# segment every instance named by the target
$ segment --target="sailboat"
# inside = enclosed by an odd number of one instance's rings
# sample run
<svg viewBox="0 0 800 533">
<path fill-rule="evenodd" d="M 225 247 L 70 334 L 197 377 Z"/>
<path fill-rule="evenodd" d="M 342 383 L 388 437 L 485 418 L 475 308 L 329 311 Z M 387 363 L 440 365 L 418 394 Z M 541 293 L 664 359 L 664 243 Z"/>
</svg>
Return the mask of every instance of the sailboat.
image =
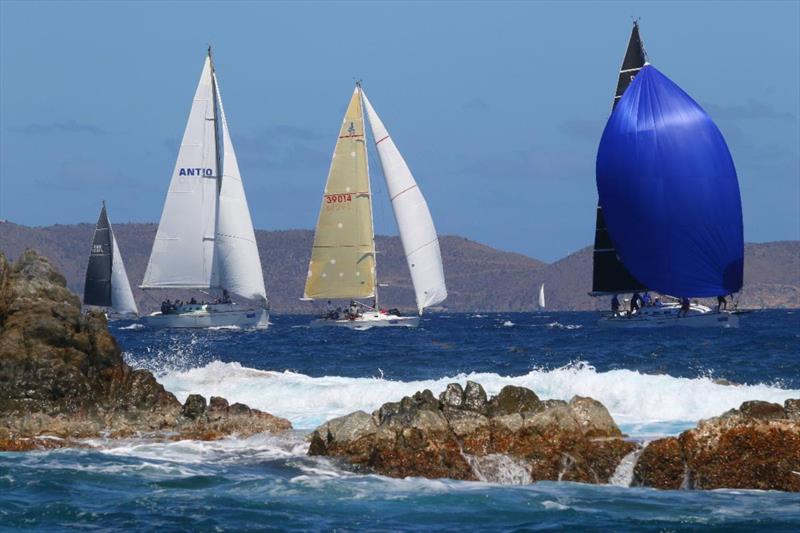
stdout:
<svg viewBox="0 0 800 533">
<path fill-rule="evenodd" d="M 303 299 L 314 300 L 349 299 L 352 305 L 343 313 L 329 309 L 325 316 L 312 322 L 312 327 L 335 326 L 359 330 L 391 326 L 417 327 L 424 310 L 445 300 L 447 293 L 438 238 L 428 206 L 410 170 L 361 86 L 358 82 L 349 103 L 338 137 L 327 179 L 316 228 Z M 379 157 L 415 292 L 418 316 L 403 316 L 395 309 L 387 311 L 379 306 L 372 204 L 366 141 L 365 109 Z M 371 305 L 359 300 L 372 299 Z"/>
<path fill-rule="evenodd" d="M 546 304 L 545 300 L 544 283 L 540 284 L 540 285 L 538 297 L 538 305 L 540 309 L 545 309 L 545 304 Z"/>
<path fill-rule="evenodd" d="M 629 292 L 654 291 L 676 300 L 644 306 L 630 312 L 616 312 L 601 317 L 599 325 L 612 327 L 717 326 L 738 327 L 737 314 L 690 302 L 691 297 L 723 297 L 740 291 L 743 283 L 743 231 L 740 193 L 734 164 L 722 134 L 708 115 L 690 96 L 648 62 L 640 37 L 638 23 L 635 22 L 621 70 L 614 105 L 598 147 L 596 175 L 599 196 L 594 256 L 593 295 Z"/>
<path fill-rule="evenodd" d="M 193 302 L 176 306 L 162 305 L 162 310 L 145 317 L 145 323 L 152 327 L 215 327 L 266 328 L 268 324 L 268 303 L 254 231 L 239 169 L 223 107 L 211 52 L 209 47 L 194 98 L 145 275 L 141 288 L 146 289 L 181 289 L 218 290 L 222 294 L 212 302 Z"/>
<path fill-rule="evenodd" d="M 94 234 L 86 272 L 83 299 L 84 305 L 102 307 L 107 309 L 106 314 L 109 319 L 122 318 L 138 318 L 138 309 L 132 293 L 123 260 L 111 225 L 107 213 L 105 202 L 103 202 Z"/>
</svg>

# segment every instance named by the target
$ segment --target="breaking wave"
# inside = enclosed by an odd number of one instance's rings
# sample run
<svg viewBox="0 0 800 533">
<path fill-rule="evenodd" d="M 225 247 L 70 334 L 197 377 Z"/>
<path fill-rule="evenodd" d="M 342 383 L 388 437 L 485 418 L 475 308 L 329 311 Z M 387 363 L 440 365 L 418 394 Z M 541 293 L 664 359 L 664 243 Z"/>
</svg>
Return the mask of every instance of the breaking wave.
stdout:
<svg viewBox="0 0 800 533">
<path fill-rule="evenodd" d="M 214 361 L 204 366 L 187 370 L 162 370 L 158 379 L 183 402 L 190 393 L 222 396 L 233 402 L 239 402 L 289 419 L 296 429 L 310 429 L 329 419 L 358 410 L 370 412 L 385 402 L 394 401 L 420 390 L 429 389 L 438 395 L 450 383 L 471 380 L 481 383 L 489 395 L 497 394 L 505 385 L 523 386 L 533 390 L 543 399 L 569 400 L 574 395 L 589 396 L 602 402 L 625 432 L 638 436 L 673 434 L 692 426 L 700 419 L 716 416 L 749 400 L 762 400 L 782 403 L 787 398 L 800 396 L 800 390 L 790 390 L 767 384 L 733 385 L 716 383 L 711 377 L 683 378 L 663 374 L 657 375 L 623 369 L 599 372 L 588 363 L 579 362 L 555 369 L 537 369 L 520 376 L 502 376 L 495 373 L 472 373 L 428 380 L 396 381 L 375 377 L 346 377 L 332 376 L 314 377 L 289 371 L 275 372 L 244 367 L 238 363 Z"/>
</svg>

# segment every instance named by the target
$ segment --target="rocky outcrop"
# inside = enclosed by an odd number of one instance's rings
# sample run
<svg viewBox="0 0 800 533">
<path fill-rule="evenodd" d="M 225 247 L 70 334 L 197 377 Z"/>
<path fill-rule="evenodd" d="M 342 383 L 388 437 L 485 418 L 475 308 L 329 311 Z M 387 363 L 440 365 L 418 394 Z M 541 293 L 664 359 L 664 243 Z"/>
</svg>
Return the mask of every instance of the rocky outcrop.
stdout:
<svg viewBox="0 0 800 533">
<path fill-rule="evenodd" d="M 782 405 L 760 401 L 745 402 L 737 409 L 729 411 L 718 417 L 700 422 L 696 428 L 687 431 L 678 436 L 653 441 L 644 450 L 634 470 L 634 484 L 666 489 L 691 488 L 697 489 L 742 488 L 800 492 L 800 400 L 790 399 Z"/>
<path fill-rule="evenodd" d="M 359 411 L 323 424 L 310 435 L 309 454 L 342 458 L 360 469 L 395 477 L 420 476 L 431 478 L 445 477 L 468 480 L 509 481 L 526 482 L 541 480 L 563 480 L 603 483 L 607 482 L 622 458 L 638 446 L 622 439 L 620 431 L 602 404 L 590 398 L 575 397 L 570 402 L 554 401 L 542 402 L 532 390 L 508 385 L 490 400 L 479 384 L 469 381 L 463 389 L 459 384 L 451 384 L 436 398 L 428 389 L 396 402 L 386 403 L 371 414 Z"/>
<path fill-rule="evenodd" d="M 64 278 L 41 256 L 28 249 L 12 267 L 0 254 L 0 449 L 24 449 L 42 445 L 55 445 L 77 439 L 106 435 L 114 437 L 156 433 L 177 438 L 216 438 L 233 433 L 246 435 L 264 431 L 278 431 L 290 428 L 288 421 L 235 404 L 229 407 L 224 400 L 213 398 L 208 408 L 203 397 L 191 396 L 183 406 L 147 370 L 134 370 L 124 362 L 118 345 L 107 329 L 105 317 L 98 313 L 82 313 L 79 299 L 66 288 Z M 44 439 L 40 437 L 58 437 L 65 440 Z"/>
</svg>

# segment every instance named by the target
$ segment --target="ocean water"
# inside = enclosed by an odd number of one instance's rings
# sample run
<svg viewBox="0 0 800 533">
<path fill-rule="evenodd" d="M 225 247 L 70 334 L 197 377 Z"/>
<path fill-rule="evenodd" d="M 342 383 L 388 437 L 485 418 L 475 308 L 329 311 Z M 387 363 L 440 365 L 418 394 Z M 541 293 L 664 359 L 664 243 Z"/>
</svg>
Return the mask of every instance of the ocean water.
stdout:
<svg viewBox="0 0 800 533">
<path fill-rule="evenodd" d="M 257 333 L 226 329 L 195 331 L 152 331 L 126 321 L 111 325 L 131 365 L 155 371 L 161 382 L 182 401 L 188 394 L 219 395 L 290 419 L 296 430 L 280 437 L 264 436 L 208 442 L 171 442 L 91 440 L 85 448 L 23 453 L 0 453 L 0 530 L 92 528 L 98 529 L 219 531 L 308 529 L 315 530 L 475 530 L 552 529 L 665 531 L 698 529 L 796 531 L 800 529 L 800 497 L 796 494 L 745 490 L 671 491 L 627 487 L 632 462 L 620 467 L 615 485 L 599 486 L 549 482 L 518 484 L 526 478 L 512 462 L 501 463 L 492 478 L 503 483 L 391 478 L 354 473 L 336 460 L 307 457 L 305 435 L 322 421 L 360 409 L 371 411 L 383 403 L 428 387 L 437 395 L 449 382 L 479 381 L 491 395 L 509 383 L 531 388 L 542 398 L 570 399 L 575 393 L 602 400 L 624 431 L 638 441 L 674 434 L 753 398 L 778 402 L 800 395 L 800 311 L 767 311 L 742 315 L 742 327 L 735 330 L 700 330 L 606 331 L 596 327 L 593 313 L 487 314 L 432 315 L 416 330 L 389 329 L 360 332 L 307 328 L 308 316 L 274 316 L 271 329 Z"/>
</svg>

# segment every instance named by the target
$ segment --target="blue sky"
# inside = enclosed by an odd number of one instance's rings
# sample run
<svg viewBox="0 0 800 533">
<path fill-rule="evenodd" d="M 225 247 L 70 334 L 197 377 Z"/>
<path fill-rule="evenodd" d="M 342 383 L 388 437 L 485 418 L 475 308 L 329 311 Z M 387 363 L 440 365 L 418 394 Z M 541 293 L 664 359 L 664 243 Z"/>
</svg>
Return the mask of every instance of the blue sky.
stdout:
<svg viewBox="0 0 800 533">
<path fill-rule="evenodd" d="M 30 225 L 95 221 L 101 198 L 107 200 L 112 222 L 158 220 L 207 44 L 213 44 L 222 94 L 255 225 L 259 229 L 313 228 L 333 146 L 354 79 L 362 77 L 366 91 L 409 164 L 427 198 L 440 233 L 458 235 L 546 260 L 555 260 L 593 241 L 596 194 L 593 171 L 597 146 L 610 106 L 633 15 L 641 18 L 641 31 L 651 62 L 703 105 L 725 134 L 737 167 L 743 199 L 746 241 L 800 239 L 800 2 L 443 2 L 323 3 L 195 2 L 4 2 L 0 3 L 0 218 Z M 373 152 L 376 231 L 397 233 Z"/>
</svg>

